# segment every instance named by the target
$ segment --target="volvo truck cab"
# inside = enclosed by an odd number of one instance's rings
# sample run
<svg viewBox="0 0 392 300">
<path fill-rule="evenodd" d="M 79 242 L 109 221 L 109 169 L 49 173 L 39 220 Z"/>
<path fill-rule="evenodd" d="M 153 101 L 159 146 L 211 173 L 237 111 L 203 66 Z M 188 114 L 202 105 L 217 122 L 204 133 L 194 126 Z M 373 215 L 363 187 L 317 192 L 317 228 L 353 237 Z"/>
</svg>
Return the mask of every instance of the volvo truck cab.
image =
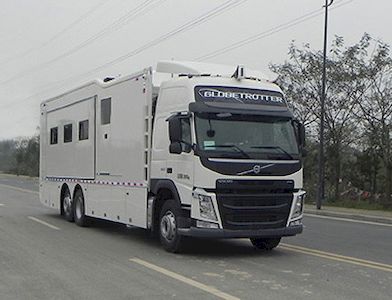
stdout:
<svg viewBox="0 0 392 300">
<path fill-rule="evenodd" d="M 256 248 L 269 249 L 276 247 L 283 236 L 291 236 L 302 232 L 302 219 L 305 191 L 303 191 L 302 156 L 304 149 L 304 127 L 294 117 L 288 106 L 281 89 L 275 84 L 266 80 L 262 77 L 249 75 L 243 67 L 239 66 L 230 73 L 215 73 L 190 69 L 189 65 L 174 64 L 173 62 L 162 62 L 156 70 L 168 73 L 175 71 L 179 77 L 161 84 L 155 110 L 153 132 L 151 175 L 151 190 L 157 205 L 164 198 L 170 198 L 170 208 L 159 206 L 160 216 L 156 220 L 161 240 L 166 249 L 175 251 L 179 246 L 182 236 L 192 236 L 210 238 L 249 238 Z M 158 192 L 164 185 L 167 190 L 165 195 Z"/>
</svg>

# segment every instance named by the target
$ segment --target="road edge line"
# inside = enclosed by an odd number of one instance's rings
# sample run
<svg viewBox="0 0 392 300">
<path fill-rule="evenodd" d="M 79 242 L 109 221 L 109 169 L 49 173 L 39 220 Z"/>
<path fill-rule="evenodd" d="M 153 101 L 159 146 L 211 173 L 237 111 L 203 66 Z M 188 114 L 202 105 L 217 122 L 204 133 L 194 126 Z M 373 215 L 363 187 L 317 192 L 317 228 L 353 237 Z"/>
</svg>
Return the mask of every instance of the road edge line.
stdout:
<svg viewBox="0 0 392 300">
<path fill-rule="evenodd" d="M 325 255 L 328 255 L 337 257 L 350 260 L 376 265 L 392 269 L 392 265 L 378 262 L 364 259 L 357 258 L 349 256 L 342 255 L 330 252 L 314 249 L 296 245 L 291 244 L 281 243 L 281 245 L 288 247 L 295 248 L 300 250 L 309 251 Z"/>
<path fill-rule="evenodd" d="M 189 285 L 209 293 L 222 299 L 229 300 L 240 300 L 240 298 L 231 295 L 221 291 L 214 287 L 210 286 L 204 284 L 174 272 L 153 264 L 138 258 L 130 258 L 129 261 L 133 262 L 155 271 L 172 278 Z"/>
<path fill-rule="evenodd" d="M 392 227 L 392 225 L 391 223 L 383 222 L 379 222 L 362 220 L 350 218 L 348 216 L 346 217 L 341 216 L 343 217 L 330 216 L 312 213 L 306 213 L 305 211 L 304 215 L 307 216 L 316 218 L 327 219 L 342 221 L 356 223 L 371 225 L 381 226 Z"/>
<path fill-rule="evenodd" d="M 388 272 L 392 272 L 392 265 L 385 264 L 357 258 L 340 255 L 332 253 L 309 248 L 302 247 L 283 243 L 281 243 L 280 249 L 282 249 L 300 253 L 324 258 L 332 260 L 339 261 L 351 264 L 363 266 Z"/>
</svg>

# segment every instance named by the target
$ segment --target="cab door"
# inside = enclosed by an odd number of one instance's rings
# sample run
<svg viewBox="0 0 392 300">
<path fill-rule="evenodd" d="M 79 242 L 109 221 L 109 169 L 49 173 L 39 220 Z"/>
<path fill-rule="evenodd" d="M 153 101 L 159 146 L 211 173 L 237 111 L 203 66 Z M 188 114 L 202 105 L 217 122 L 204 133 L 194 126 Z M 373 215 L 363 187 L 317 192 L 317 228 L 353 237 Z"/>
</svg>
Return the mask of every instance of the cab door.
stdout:
<svg viewBox="0 0 392 300">
<path fill-rule="evenodd" d="M 192 128 L 191 123 L 192 117 L 189 116 L 184 118 L 180 118 L 181 126 L 181 131 L 182 135 L 181 140 L 181 148 L 182 152 L 179 154 L 169 153 L 169 158 L 167 164 L 167 177 L 173 181 L 176 186 L 181 199 L 182 204 L 191 204 L 192 196 L 192 192 L 194 184 L 194 174 L 193 151 L 191 147 L 193 143 L 192 132 Z"/>
</svg>

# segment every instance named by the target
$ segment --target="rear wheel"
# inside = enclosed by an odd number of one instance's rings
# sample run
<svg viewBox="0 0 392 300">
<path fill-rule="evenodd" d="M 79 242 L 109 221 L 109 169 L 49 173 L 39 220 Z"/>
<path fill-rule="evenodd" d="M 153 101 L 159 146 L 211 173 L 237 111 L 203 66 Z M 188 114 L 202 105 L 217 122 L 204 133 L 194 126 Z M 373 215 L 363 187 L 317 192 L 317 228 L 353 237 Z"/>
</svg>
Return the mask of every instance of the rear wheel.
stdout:
<svg viewBox="0 0 392 300">
<path fill-rule="evenodd" d="M 166 251 L 175 253 L 180 251 L 182 237 L 178 234 L 177 227 L 178 212 L 180 209 L 177 204 L 175 200 L 167 200 L 164 204 L 162 208 L 160 213 L 159 224 L 159 235 L 161 243 L 163 247 Z"/>
<path fill-rule="evenodd" d="M 250 240 L 254 247 L 258 249 L 270 251 L 271 250 L 279 245 L 281 238 L 250 238 Z"/>
<path fill-rule="evenodd" d="M 74 221 L 73 208 L 73 203 L 71 195 L 68 187 L 66 187 L 63 193 L 61 201 L 62 209 L 62 213 L 64 217 L 67 221 L 72 222 Z"/>
<path fill-rule="evenodd" d="M 74 200 L 74 211 L 73 211 L 75 223 L 80 226 L 84 227 L 88 225 L 87 218 L 85 214 L 85 206 L 84 197 L 82 192 L 79 188 L 75 193 Z"/>
</svg>

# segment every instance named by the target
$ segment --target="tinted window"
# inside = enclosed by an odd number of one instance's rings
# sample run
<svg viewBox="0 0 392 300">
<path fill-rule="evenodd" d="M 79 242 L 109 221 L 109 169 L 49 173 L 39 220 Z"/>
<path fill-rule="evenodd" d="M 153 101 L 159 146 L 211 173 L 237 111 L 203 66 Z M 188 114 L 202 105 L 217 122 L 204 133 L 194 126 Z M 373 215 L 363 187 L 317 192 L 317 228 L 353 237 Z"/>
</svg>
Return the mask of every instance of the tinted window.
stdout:
<svg viewBox="0 0 392 300">
<path fill-rule="evenodd" d="M 190 146 L 192 143 L 191 134 L 190 119 L 188 118 L 183 118 L 185 119 L 181 119 L 182 135 L 182 150 L 189 153 L 191 150 Z"/>
<path fill-rule="evenodd" d="M 64 125 L 64 143 L 72 142 L 72 124 L 66 124 L 68 125 Z"/>
<path fill-rule="evenodd" d="M 58 127 L 55 127 L 50 129 L 50 144 L 57 144 L 58 142 Z"/>
<path fill-rule="evenodd" d="M 79 122 L 79 140 L 87 140 L 89 137 L 89 122 L 88 120 L 84 120 Z"/>
<path fill-rule="evenodd" d="M 262 118 L 254 116 L 240 115 L 233 115 L 222 117 L 212 114 L 206 115 L 200 114 L 196 116 L 196 135 L 199 149 L 215 155 L 234 155 L 231 157 L 241 157 L 248 156 L 252 158 L 271 159 L 293 159 L 292 156 L 298 157 L 299 151 L 294 129 L 291 120 L 278 118 Z"/>
<path fill-rule="evenodd" d="M 101 100 L 101 125 L 110 124 L 111 118 L 111 98 L 109 98 Z"/>
</svg>

